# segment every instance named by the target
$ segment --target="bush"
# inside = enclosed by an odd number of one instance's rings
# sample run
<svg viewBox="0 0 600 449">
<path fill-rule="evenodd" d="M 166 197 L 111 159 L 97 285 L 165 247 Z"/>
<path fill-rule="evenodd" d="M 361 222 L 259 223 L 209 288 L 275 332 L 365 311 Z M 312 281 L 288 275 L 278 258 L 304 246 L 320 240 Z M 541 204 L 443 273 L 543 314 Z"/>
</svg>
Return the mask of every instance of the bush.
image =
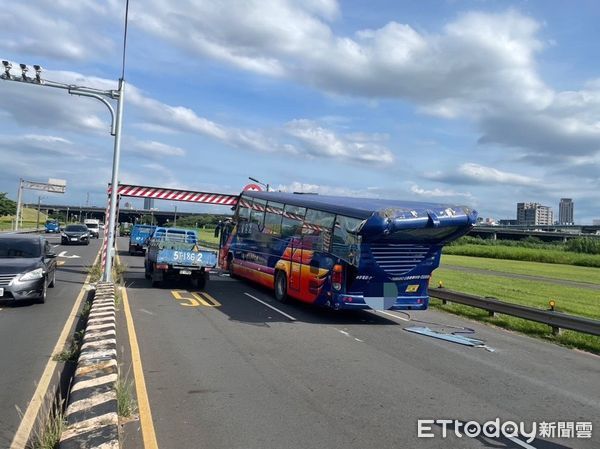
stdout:
<svg viewBox="0 0 600 449">
<path fill-rule="evenodd" d="M 600 238 L 582 237 L 579 237 L 568 240 L 566 244 L 566 250 L 579 253 L 592 254 L 600 254 Z"/>
</svg>

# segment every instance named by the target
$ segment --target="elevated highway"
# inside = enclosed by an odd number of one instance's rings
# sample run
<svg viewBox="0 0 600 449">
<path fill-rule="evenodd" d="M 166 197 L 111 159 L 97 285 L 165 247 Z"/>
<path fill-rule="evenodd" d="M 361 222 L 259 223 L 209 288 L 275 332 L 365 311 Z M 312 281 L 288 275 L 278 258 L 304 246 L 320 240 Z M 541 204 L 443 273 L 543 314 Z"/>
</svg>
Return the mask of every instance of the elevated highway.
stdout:
<svg viewBox="0 0 600 449">
<path fill-rule="evenodd" d="M 177 218 L 187 217 L 193 215 L 200 215 L 196 212 L 186 212 L 170 210 L 156 210 L 134 209 L 123 208 L 119 210 L 119 222 L 133 222 L 145 215 L 152 215 L 156 223 L 160 225 L 173 220 L 176 214 Z M 58 213 L 67 214 L 71 217 L 75 215 L 80 219 L 92 218 L 104 221 L 106 209 L 105 206 L 101 207 L 93 206 L 74 206 L 64 205 L 40 204 L 40 211 L 47 211 L 50 215 Z M 31 207 L 37 208 L 37 205 Z"/>
<path fill-rule="evenodd" d="M 468 235 L 476 237 L 509 240 L 519 240 L 528 237 L 535 237 L 547 242 L 558 241 L 565 241 L 571 238 L 586 236 L 600 238 L 600 226 L 584 225 L 564 225 L 542 226 L 482 226 L 480 225 L 473 228 Z"/>
</svg>

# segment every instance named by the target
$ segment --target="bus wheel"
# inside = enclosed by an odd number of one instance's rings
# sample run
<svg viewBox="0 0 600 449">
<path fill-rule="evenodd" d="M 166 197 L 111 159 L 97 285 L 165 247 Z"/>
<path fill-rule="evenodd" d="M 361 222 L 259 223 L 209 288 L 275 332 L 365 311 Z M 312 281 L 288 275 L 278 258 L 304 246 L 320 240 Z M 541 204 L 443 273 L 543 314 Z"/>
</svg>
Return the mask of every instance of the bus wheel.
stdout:
<svg viewBox="0 0 600 449">
<path fill-rule="evenodd" d="M 288 301 L 287 288 L 287 279 L 286 275 L 284 271 L 277 271 L 275 279 L 275 284 L 274 288 L 275 292 L 275 298 L 280 302 L 284 303 Z"/>
</svg>

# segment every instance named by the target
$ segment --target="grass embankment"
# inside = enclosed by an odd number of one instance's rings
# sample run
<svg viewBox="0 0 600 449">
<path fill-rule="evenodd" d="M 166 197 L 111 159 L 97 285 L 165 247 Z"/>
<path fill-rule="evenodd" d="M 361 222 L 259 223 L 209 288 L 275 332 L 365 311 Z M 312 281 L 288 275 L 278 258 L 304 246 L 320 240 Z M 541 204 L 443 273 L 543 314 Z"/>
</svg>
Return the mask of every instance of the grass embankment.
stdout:
<svg viewBox="0 0 600 449">
<path fill-rule="evenodd" d="M 441 267 L 434 272 L 431 282 L 432 290 L 441 280 L 445 288 L 484 297 L 493 297 L 503 301 L 544 309 L 548 309 L 548 301 L 552 299 L 556 301 L 556 311 L 600 320 L 600 292 L 587 289 L 565 286 L 543 281 L 512 279 L 491 274 L 470 273 L 443 268 L 444 262 L 459 264 L 509 273 L 513 273 L 553 277 L 553 278 L 587 282 L 591 280 L 599 284 L 600 270 L 591 268 L 584 268 L 528 262 L 491 260 L 481 258 L 473 259 L 465 258 L 455 259 L 444 255 Z M 443 305 L 441 301 L 432 298 L 432 307 L 531 335 L 600 354 L 600 338 L 566 330 L 557 336 L 552 335 L 550 327 L 545 325 L 504 315 L 488 316 L 488 312 L 463 305 L 450 303 Z"/>
<path fill-rule="evenodd" d="M 218 247 L 219 241 L 219 237 L 214 237 L 214 229 L 206 229 L 200 228 L 196 229 L 198 237 L 199 242 L 209 247 Z"/>
<path fill-rule="evenodd" d="M 451 255 L 460 255 L 464 256 L 514 260 L 546 263 L 553 264 L 560 264 L 591 267 L 600 268 L 600 255 L 594 254 L 585 254 L 557 249 L 545 249 L 521 247 L 497 245 L 460 244 L 462 245 L 451 245 L 444 248 L 444 254 Z"/>
<path fill-rule="evenodd" d="M 504 273 L 546 277 L 554 279 L 564 280 L 595 284 L 600 284 L 600 271 L 598 268 L 557 264 L 553 264 L 524 261 L 515 262 L 514 260 L 492 259 L 480 257 L 476 257 L 453 255 L 447 255 L 445 247 L 441 266 L 450 265 L 476 269 L 502 272 Z"/>
<path fill-rule="evenodd" d="M 21 229 L 33 229 L 36 227 L 37 219 L 37 209 L 27 208 L 22 209 L 22 222 Z M 15 215 L 9 216 L 0 216 L 0 230 L 12 230 L 14 226 Z M 39 220 L 39 224 L 40 228 L 44 227 L 45 222 L 47 219 L 47 215 L 41 212 L 40 213 Z"/>
</svg>

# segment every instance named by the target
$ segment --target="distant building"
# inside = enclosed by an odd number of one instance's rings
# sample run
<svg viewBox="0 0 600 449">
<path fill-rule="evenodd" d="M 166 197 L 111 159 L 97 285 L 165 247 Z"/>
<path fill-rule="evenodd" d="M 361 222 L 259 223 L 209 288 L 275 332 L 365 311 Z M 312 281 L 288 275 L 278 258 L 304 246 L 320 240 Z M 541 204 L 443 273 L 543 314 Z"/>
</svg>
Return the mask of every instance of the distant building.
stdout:
<svg viewBox="0 0 600 449">
<path fill-rule="evenodd" d="M 600 219 L 593 219 L 592 221 L 592 225 L 595 226 L 600 226 Z"/>
<path fill-rule="evenodd" d="M 500 219 L 497 223 L 501 226 L 514 226 L 518 224 L 516 219 Z"/>
<path fill-rule="evenodd" d="M 538 203 L 524 203 L 517 203 L 517 224 L 520 225 L 534 226 L 539 225 L 552 225 L 554 222 L 552 209 L 548 206 L 544 206 Z"/>
<path fill-rule="evenodd" d="M 562 225 L 570 225 L 574 224 L 574 204 L 571 198 L 561 198 L 559 205 L 559 218 L 558 223 Z"/>
<path fill-rule="evenodd" d="M 144 202 L 143 209 L 146 210 L 150 210 L 154 209 L 154 198 L 144 198 Z"/>
</svg>

